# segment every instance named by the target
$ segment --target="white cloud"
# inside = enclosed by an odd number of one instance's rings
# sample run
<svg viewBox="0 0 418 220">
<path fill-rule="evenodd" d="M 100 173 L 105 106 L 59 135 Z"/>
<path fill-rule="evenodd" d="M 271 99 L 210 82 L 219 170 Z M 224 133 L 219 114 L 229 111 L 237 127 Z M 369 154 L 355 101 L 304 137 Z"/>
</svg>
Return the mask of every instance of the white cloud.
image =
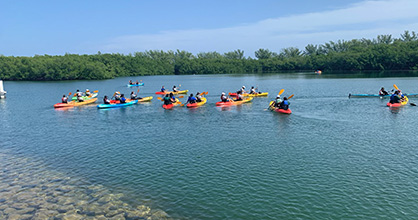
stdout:
<svg viewBox="0 0 418 220">
<path fill-rule="evenodd" d="M 283 48 L 290 47 L 297 47 L 302 49 L 308 44 L 320 44 L 341 39 L 347 40 L 363 38 L 373 38 L 381 34 L 391 34 L 396 38 L 406 30 L 416 31 L 418 24 L 418 0 L 388 0 L 386 1 L 366 1 L 351 5 L 344 9 L 311 13 L 268 19 L 256 23 L 227 28 L 200 30 L 188 30 L 168 31 L 150 35 L 138 35 L 122 36 L 111 40 L 101 48 L 97 49 L 106 52 L 120 52 L 125 53 L 149 50 L 185 50 L 193 53 L 215 51 L 222 53 L 239 49 L 244 50 L 247 56 L 252 56 L 257 49 L 263 48 L 278 52 Z"/>
</svg>

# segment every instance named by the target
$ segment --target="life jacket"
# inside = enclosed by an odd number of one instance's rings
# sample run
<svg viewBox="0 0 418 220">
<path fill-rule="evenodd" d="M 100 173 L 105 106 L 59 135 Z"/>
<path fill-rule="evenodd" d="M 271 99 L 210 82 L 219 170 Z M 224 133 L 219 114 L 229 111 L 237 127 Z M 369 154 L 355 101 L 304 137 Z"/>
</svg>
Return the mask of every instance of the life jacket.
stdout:
<svg viewBox="0 0 418 220">
<path fill-rule="evenodd" d="M 126 103 L 126 98 L 125 97 L 121 97 L 120 99 L 120 103 Z"/>
<path fill-rule="evenodd" d="M 67 97 L 63 97 L 62 99 L 62 103 L 67 103 L 68 102 L 68 98 Z"/>
<path fill-rule="evenodd" d="M 131 94 L 130 98 L 131 96 L 131 99 L 136 99 L 136 95 L 135 94 Z"/>
<path fill-rule="evenodd" d="M 194 97 L 189 97 L 188 100 L 189 103 L 195 103 L 197 99 Z"/>
<path fill-rule="evenodd" d="M 120 100 L 121 99 L 119 95 L 115 95 L 115 100 Z"/>
<path fill-rule="evenodd" d="M 110 104 L 110 100 L 106 98 L 103 99 L 104 103 L 105 104 Z"/>
<path fill-rule="evenodd" d="M 255 89 L 251 89 L 250 94 L 256 94 L 256 93 Z"/>
<path fill-rule="evenodd" d="M 280 108 L 286 110 L 288 109 L 289 103 L 287 100 L 285 100 L 280 103 Z"/>
<path fill-rule="evenodd" d="M 165 88 L 161 88 L 161 92 L 165 92 Z"/>
<path fill-rule="evenodd" d="M 223 102 L 227 102 L 227 98 L 226 95 L 221 95 L 221 101 Z"/>
</svg>

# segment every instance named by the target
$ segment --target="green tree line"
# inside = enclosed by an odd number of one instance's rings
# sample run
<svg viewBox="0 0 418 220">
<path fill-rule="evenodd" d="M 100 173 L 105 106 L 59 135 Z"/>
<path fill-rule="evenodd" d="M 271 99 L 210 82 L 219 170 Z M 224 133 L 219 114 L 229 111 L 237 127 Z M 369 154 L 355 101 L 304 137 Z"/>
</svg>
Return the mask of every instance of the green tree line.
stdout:
<svg viewBox="0 0 418 220">
<path fill-rule="evenodd" d="M 203 52 L 195 55 L 186 51 L 163 51 L 153 50 L 131 54 L 100 54 L 88 55 L 66 54 L 61 56 L 37 55 L 30 57 L 0 56 L 0 80 L 82 80 L 106 79 L 123 76 L 178 74 L 217 74 L 240 73 L 270 73 L 284 71 L 298 71 L 305 70 L 312 71 L 318 69 L 325 71 L 347 70 L 352 71 L 377 70 L 418 70 L 418 35 L 413 31 L 405 31 L 399 38 L 395 38 L 390 35 L 380 35 L 373 39 L 354 39 L 349 41 L 341 40 L 335 42 L 331 41 L 321 45 L 307 45 L 303 50 L 293 47 L 285 48 L 278 52 L 274 52 L 267 49 L 260 49 L 254 52 L 254 58 L 244 56 L 244 50 L 236 50 L 222 54 L 217 52 Z"/>
</svg>

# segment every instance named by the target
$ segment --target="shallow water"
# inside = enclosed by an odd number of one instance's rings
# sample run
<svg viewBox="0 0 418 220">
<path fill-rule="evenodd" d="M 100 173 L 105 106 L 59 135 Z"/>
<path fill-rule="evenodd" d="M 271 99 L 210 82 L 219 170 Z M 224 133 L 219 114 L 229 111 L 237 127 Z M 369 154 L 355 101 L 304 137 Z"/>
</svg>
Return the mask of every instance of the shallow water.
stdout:
<svg viewBox="0 0 418 220">
<path fill-rule="evenodd" d="M 405 93 L 416 93 L 418 78 L 354 78 L 300 73 L 296 74 L 247 75 L 159 76 L 120 78 L 102 81 L 40 82 L 4 82 L 8 95 L 7 100 L 0 100 L 0 157 L 2 174 L 0 180 L 0 216 L 40 214 L 41 206 L 20 205 L 25 208 L 12 208 L 21 201 L 10 197 L 14 190 L 30 191 L 31 198 L 40 198 L 44 195 L 56 196 L 50 200 L 61 206 L 70 204 L 75 209 L 45 205 L 53 212 L 52 216 L 79 215 L 93 218 L 108 217 L 101 206 L 110 203 L 124 217 L 133 218 L 132 212 L 142 211 L 142 218 L 207 219 L 308 219 L 374 218 L 379 219 L 412 218 L 417 215 L 418 186 L 416 137 L 418 108 L 409 105 L 397 110 L 385 107 L 386 100 L 376 98 L 348 99 L 348 93 L 376 93 L 382 85 L 389 89 L 395 82 Z M 80 89 L 99 90 L 99 104 L 104 94 L 111 96 L 116 90 L 126 94 L 137 89 L 124 86 L 129 79 L 142 79 L 145 84 L 140 90 L 140 96 L 154 96 L 153 101 L 119 109 L 99 110 L 94 105 L 65 110 L 56 110 L 51 106 L 59 101 L 62 95 Z M 161 103 L 154 94 L 163 84 L 168 88 L 178 85 L 193 92 L 208 91 L 208 104 L 196 109 L 177 108 L 168 111 L 161 108 Z M 227 108 L 215 107 L 221 92 L 234 92 L 243 85 L 249 87 L 253 85 L 270 94 L 268 98 L 255 98 L 251 104 Z M 266 111 L 268 104 L 283 87 L 285 96 L 296 94 L 290 101 L 293 114 L 283 115 Z M 51 181 L 55 188 L 70 189 L 64 193 L 73 203 L 57 203 L 64 196 L 47 190 Z M 95 198 L 109 201 L 97 204 Z M 417 102 L 416 98 L 410 98 L 410 102 Z M 28 207 L 34 208 L 23 212 Z"/>
</svg>

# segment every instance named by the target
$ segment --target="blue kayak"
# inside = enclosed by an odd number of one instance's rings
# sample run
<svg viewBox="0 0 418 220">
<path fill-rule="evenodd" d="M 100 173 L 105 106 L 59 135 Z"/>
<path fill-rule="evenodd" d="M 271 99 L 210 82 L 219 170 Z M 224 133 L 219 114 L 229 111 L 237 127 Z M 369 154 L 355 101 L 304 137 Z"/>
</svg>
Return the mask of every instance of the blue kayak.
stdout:
<svg viewBox="0 0 418 220">
<path fill-rule="evenodd" d="M 141 83 L 137 84 L 127 84 L 128 87 L 140 86 L 144 86 L 144 83 Z"/>
<path fill-rule="evenodd" d="M 350 93 L 348 97 L 351 98 L 359 98 L 376 97 L 389 98 L 392 94 L 381 96 L 383 95 L 373 94 L 352 94 Z M 402 94 L 409 97 L 418 97 L 418 93 L 413 93 L 409 94 Z"/>
<path fill-rule="evenodd" d="M 100 104 L 96 106 L 100 109 L 109 108 L 113 108 L 124 107 L 132 105 L 137 103 L 138 101 L 139 100 L 134 100 L 129 102 L 123 103 L 107 104 Z"/>
</svg>

